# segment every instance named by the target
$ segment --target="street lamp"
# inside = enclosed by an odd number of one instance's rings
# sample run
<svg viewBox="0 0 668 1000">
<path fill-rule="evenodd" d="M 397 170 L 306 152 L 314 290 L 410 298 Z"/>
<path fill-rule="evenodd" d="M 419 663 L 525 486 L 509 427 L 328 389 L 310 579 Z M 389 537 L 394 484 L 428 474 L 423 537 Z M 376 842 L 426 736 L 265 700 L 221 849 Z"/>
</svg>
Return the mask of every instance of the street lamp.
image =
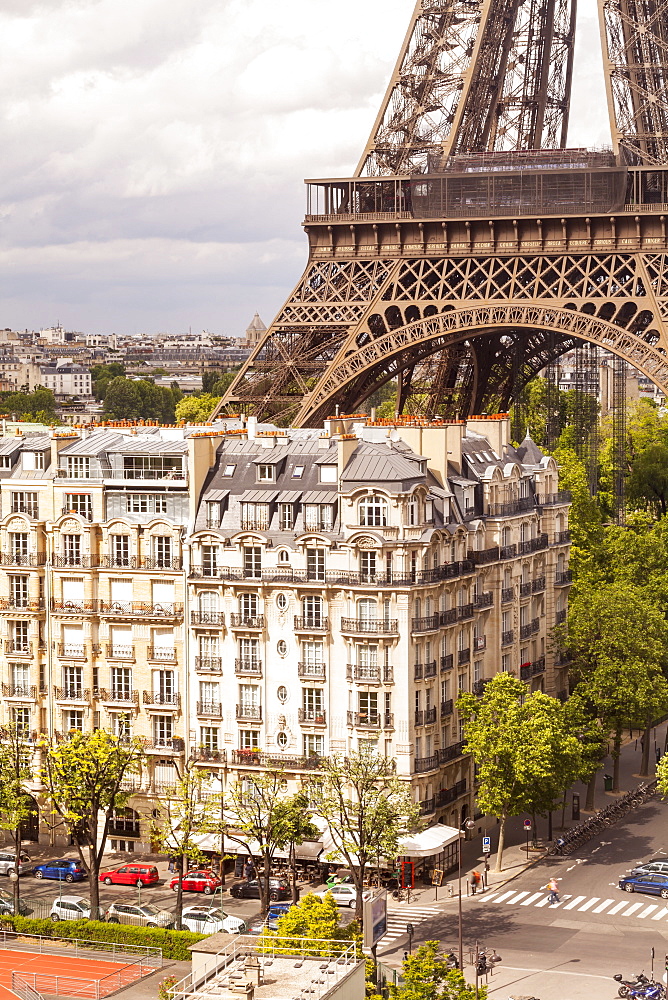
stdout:
<svg viewBox="0 0 668 1000">
<path fill-rule="evenodd" d="M 467 831 L 473 828 L 475 824 L 473 820 L 469 818 L 462 822 L 458 832 L 458 934 L 459 956 L 459 968 L 463 971 L 463 935 L 462 912 L 461 871 L 461 849 L 462 837 L 465 836 Z"/>
</svg>

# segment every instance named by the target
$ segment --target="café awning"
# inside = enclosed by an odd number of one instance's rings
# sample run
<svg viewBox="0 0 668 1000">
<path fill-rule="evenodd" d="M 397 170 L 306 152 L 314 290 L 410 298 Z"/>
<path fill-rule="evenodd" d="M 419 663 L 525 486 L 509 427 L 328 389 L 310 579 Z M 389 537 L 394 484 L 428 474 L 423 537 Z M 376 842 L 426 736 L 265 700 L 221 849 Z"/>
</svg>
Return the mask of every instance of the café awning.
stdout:
<svg viewBox="0 0 668 1000">
<path fill-rule="evenodd" d="M 458 830 L 442 824 L 437 824 L 421 832 L 400 839 L 398 854 L 403 857 L 412 857 L 423 858 L 437 855 L 452 843 L 457 841 L 460 835 Z"/>
</svg>

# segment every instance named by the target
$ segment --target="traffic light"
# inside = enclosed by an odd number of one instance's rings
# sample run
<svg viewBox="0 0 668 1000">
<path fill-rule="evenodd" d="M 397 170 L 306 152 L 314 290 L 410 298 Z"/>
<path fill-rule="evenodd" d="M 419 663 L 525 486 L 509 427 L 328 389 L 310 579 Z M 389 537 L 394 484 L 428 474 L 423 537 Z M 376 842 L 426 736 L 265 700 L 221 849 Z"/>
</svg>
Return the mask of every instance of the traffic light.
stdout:
<svg viewBox="0 0 668 1000">
<path fill-rule="evenodd" d="M 401 878 L 401 888 L 414 888 L 414 862 L 410 861 L 402 861 L 401 864 L 400 874 Z"/>
</svg>

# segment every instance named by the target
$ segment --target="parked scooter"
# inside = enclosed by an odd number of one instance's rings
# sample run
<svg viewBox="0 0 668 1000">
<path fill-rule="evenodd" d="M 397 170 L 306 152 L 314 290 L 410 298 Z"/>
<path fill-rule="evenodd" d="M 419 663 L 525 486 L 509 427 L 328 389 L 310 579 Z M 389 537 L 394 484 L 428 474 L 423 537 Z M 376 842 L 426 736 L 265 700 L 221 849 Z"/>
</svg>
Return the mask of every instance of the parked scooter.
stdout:
<svg viewBox="0 0 668 1000">
<path fill-rule="evenodd" d="M 650 980 L 641 972 L 636 976 L 634 980 L 625 980 L 621 974 L 614 975 L 613 978 L 619 985 L 618 992 L 618 996 L 624 998 L 629 997 L 632 989 L 641 987 L 650 984 Z"/>
</svg>

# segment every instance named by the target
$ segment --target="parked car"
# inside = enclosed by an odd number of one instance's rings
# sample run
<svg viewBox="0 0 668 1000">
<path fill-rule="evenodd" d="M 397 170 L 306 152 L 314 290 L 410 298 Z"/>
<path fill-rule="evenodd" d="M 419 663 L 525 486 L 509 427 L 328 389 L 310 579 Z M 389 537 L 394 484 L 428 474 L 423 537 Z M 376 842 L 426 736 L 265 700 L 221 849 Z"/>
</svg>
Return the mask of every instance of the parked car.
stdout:
<svg viewBox="0 0 668 1000">
<path fill-rule="evenodd" d="M 235 898 L 261 898 L 261 883 L 264 884 L 262 879 L 253 879 L 233 884 L 230 890 L 230 894 Z M 273 901 L 283 900 L 291 898 L 291 888 L 278 879 L 271 878 L 269 884 L 269 898 Z"/>
<path fill-rule="evenodd" d="M 355 886 L 344 882 L 343 884 L 335 885 L 324 891 L 313 894 L 323 898 L 330 894 L 338 906 L 347 906 L 351 908 L 355 907 L 357 900 L 357 890 Z M 371 897 L 371 892 L 364 891 L 362 895 L 365 900 Z"/>
<path fill-rule="evenodd" d="M 146 886 L 156 884 L 159 880 L 159 875 L 158 870 L 155 866 L 148 864 L 135 863 L 124 865 L 117 869 L 105 871 L 99 875 L 99 880 L 107 885 L 117 884 Z"/>
<path fill-rule="evenodd" d="M 40 879 L 45 878 L 59 880 L 64 880 L 69 883 L 82 880 L 88 876 L 80 861 L 75 859 L 57 859 L 34 866 L 34 873 L 35 877 Z"/>
<path fill-rule="evenodd" d="M 106 912 L 105 919 L 110 923 L 121 923 L 139 926 L 173 928 L 175 919 L 174 913 L 160 909 L 152 904 L 142 905 L 119 903 L 113 903 Z"/>
<path fill-rule="evenodd" d="M 14 898 L 13 894 L 0 889 L 0 916 L 10 915 L 14 915 Z M 29 915 L 32 911 L 24 899 L 19 899 L 19 911 L 20 915 Z"/>
<path fill-rule="evenodd" d="M 55 922 L 62 920 L 69 920 L 90 919 L 91 915 L 91 904 L 89 899 L 77 896 L 62 896 L 53 901 L 49 915 L 51 920 Z"/>
<path fill-rule="evenodd" d="M 632 874 L 620 878 L 619 883 L 619 887 L 629 893 L 636 892 L 641 892 L 660 896 L 664 899 L 668 899 L 668 874 L 650 873 L 641 872 L 637 874 Z"/>
<path fill-rule="evenodd" d="M 183 926 L 189 930 L 203 934 L 212 934 L 222 932 L 233 934 L 245 933 L 247 925 L 242 919 L 228 914 L 216 907 L 193 906 L 183 909 L 182 920 Z"/>
<path fill-rule="evenodd" d="M 193 869 L 183 876 L 182 886 L 184 891 L 202 892 L 207 895 L 214 893 L 222 884 L 221 879 L 210 870 L 197 869 Z M 170 882 L 170 888 L 174 891 L 178 891 L 178 876 L 175 876 Z"/>
<path fill-rule="evenodd" d="M 646 862 L 635 867 L 630 874 L 634 875 L 640 873 L 647 873 L 668 874 L 668 860 L 658 860 Z"/>
<path fill-rule="evenodd" d="M 15 852 L 0 852 L 0 874 L 5 875 L 9 875 L 16 872 L 20 875 L 30 873 L 33 869 L 33 863 L 27 854 L 21 853 L 17 865 Z"/>
</svg>

